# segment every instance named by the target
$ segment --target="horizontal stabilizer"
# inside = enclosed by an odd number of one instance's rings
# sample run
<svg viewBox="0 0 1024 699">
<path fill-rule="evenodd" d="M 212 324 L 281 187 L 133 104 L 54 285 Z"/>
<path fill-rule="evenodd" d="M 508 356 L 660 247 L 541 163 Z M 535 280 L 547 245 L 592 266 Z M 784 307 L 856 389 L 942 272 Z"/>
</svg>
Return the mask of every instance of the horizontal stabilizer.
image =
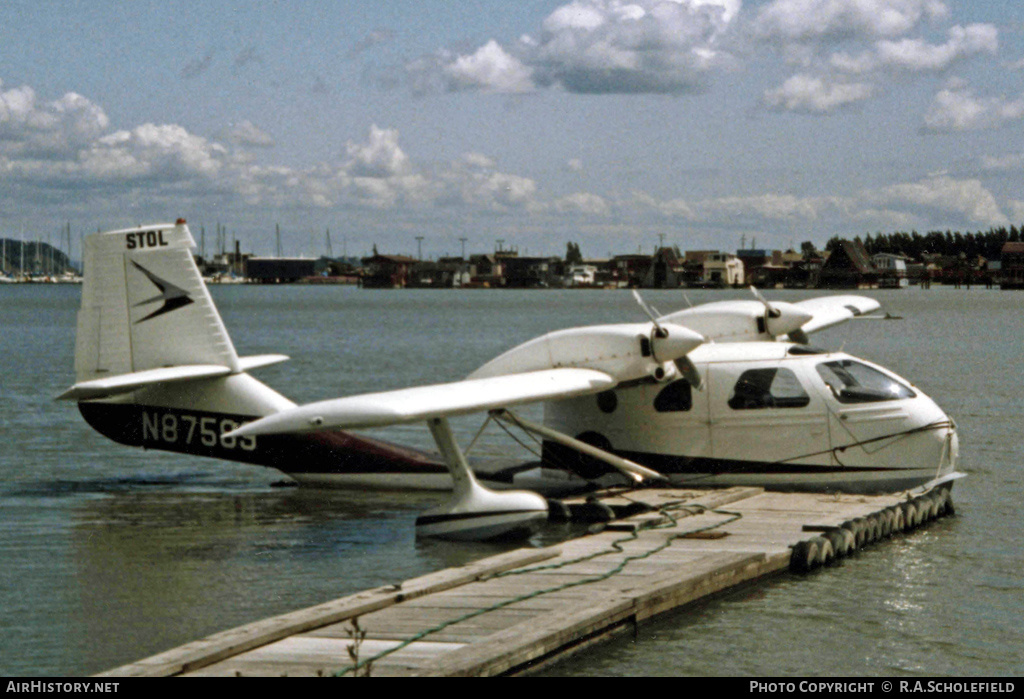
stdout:
<svg viewBox="0 0 1024 699">
<path fill-rule="evenodd" d="M 838 295 L 817 298 L 800 301 L 793 304 L 811 313 L 813 317 L 801 327 L 802 332 L 809 334 L 841 323 L 856 317 L 880 309 L 880 303 L 876 300 L 868 297 L 852 295 Z"/>
<path fill-rule="evenodd" d="M 588 369 L 560 368 L 511 375 L 492 377 L 346 397 L 309 404 L 281 412 L 244 425 L 229 435 L 236 436 L 298 432 L 336 428 L 368 428 L 492 410 L 525 403 L 574 397 L 608 390 L 616 385 L 616 381 L 603 372 Z"/>
<path fill-rule="evenodd" d="M 287 355 L 277 354 L 267 354 L 263 355 L 257 355 L 238 358 L 239 368 L 243 371 L 247 371 L 268 366 L 286 361 L 290 359 Z"/>
<path fill-rule="evenodd" d="M 90 400 L 104 398 L 131 392 L 140 389 L 159 384 L 214 378 L 236 373 L 230 367 L 215 365 L 186 365 L 153 369 L 79 382 L 57 397 L 58 400 Z M 258 368 L 286 361 L 290 357 L 278 354 L 266 354 L 239 358 L 238 362 L 242 371 Z"/>
<path fill-rule="evenodd" d="M 57 400 L 86 400 L 103 398 L 130 392 L 138 389 L 157 384 L 211 378 L 229 375 L 233 371 L 226 366 L 208 365 L 188 365 L 153 369 L 123 374 L 107 378 L 95 379 L 77 383 L 59 396 Z"/>
</svg>

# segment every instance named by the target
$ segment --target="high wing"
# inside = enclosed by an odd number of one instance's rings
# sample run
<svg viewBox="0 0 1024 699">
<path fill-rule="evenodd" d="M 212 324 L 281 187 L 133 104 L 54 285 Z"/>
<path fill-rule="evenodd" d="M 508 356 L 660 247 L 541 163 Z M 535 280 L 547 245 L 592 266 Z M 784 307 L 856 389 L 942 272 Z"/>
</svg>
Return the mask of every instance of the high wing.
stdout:
<svg viewBox="0 0 1024 699">
<path fill-rule="evenodd" d="M 658 322 L 675 324 L 690 329 L 715 342 L 736 342 L 786 340 L 805 343 L 809 334 L 880 308 L 878 301 L 869 297 L 850 295 L 827 296 L 796 302 L 768 301 L 752 288 L 756 299 L 712 302 L 679 311 L 660 317 Z"/>
<path fill-rule="evenodd" d="M 401 389 L 391 391 L 351 396 L 308 404 L 280 412 L 242 426 L 233 432 L 234 436 L 298 432 L 336 428 L 366 428 L 428 420 L 502 408 L 533 402 L 567 398 L 604 391 L 614 387 L 617 382 L 606 373 L 590 369 L 565 367 L 523 373 Z"/>
<path fill-rule="evenodd" d="M 879 309 L 881 305 L 877 300 L 863 296 L 851 295 L 840 295 L 812 299 L 796 302 L 795 305 L 811 313 L 813 317 L 800 328 L 804 333 L 809 334 L 841 323 L 851 319 Z"/>
</svg>

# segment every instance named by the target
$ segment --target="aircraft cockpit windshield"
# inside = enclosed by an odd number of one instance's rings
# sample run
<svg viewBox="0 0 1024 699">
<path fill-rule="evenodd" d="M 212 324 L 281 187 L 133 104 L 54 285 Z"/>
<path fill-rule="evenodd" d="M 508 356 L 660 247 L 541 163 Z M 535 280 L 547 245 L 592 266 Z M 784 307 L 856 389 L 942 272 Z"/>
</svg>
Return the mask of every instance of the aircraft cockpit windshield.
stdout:
<svg viewBox="0 0 1024 699">
<path fill-rule="evenodd" d="M 838 360 L 818 364 L 816 368 L 818 373 L 840 403 L 866 403 L 914 398 L 916 394 L 908 387 L 879 371 L 862 363 L 850 360 Z"/>
</svg>

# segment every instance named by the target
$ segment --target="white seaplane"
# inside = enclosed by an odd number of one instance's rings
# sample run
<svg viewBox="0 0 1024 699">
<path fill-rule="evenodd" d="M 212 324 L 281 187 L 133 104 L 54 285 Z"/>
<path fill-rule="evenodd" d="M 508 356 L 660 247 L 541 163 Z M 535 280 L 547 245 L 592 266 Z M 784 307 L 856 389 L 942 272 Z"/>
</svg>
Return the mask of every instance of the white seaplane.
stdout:
<svg viewBox="0 0 1024 699">
<path fill-rule="evenodd" d="M 548 482 L 587 484 L 609 478 L 707 486 L 753 484 L 775 489 L 856 492 L 898 491 L 957 478 L 958 438 L 954 422 L 916 387 L 882 367 L 846 354 L 811 348 L 807 335 L 880 308 L 875 299 L 839 294 L 792 303 L 755 299 L 714 302 L 661 316 L 637 299 L 650 318 L 648 322 L 581 327 L 552 332 L 509 350 L 457 382 L 345 397 L 299 406 L 249 375 L 250 370 L 288 359 L 284 355 L 238 356 L 191 255 L 195 243 L 184 221 L 94 234 L 85 238 L 85 278 L 76 339 L 76 383 L 59 398 L 75 400 L 88 424 L 119 443 L 265 465 L 287 473 L 302 485 L 399 489 L 453 489 L 452 499 L 417 518 L 418 534 L 479 540 L 530 528 L 548 517 L 546 498 L 532 490 L 510 490 L 541 482 L 537 474 L 562 474 Z M 449 425 L 449 417 L 480 412 L 531 433 L 543 440 L 541 467 L 475 476 Z M 435 456 L 343 430 L 426 421 L 442 456 Z M 528 421 L 511 409 L 532 402 L 544 402 L 544 425 Z"/>
</svg>

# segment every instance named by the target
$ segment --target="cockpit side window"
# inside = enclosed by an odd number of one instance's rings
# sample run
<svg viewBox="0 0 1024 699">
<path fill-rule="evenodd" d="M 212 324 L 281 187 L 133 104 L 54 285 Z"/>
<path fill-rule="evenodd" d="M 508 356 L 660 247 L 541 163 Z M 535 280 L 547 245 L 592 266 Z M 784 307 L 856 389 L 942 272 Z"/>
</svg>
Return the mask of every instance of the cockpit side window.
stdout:
<svg viewBox="0 0 1024 699">
<path fill-rule="evenodd" d="M 838 360 L 819 364 L 816 368 L 823 381 L 828 385 L 836 399 L 841 403 L 866 403 L 914 398 L 916 394 L 908 387 L 879 371 L 859 362 L 848 360 Z"/>
<path fill-rule="evenodd" d="M 773 408 L 800 408 L 809 405 L 810 398 L 793 372 L 786 368 L 764 368 L 747 370 L 741 374 L 734 388 L 728 404 L 734 410 Z"/>
<path fill-rule="evenodd" d="M 654 401 L 654 407 L 657 412 L 670 412 L 689 411 L 692 407 L 692 396 L 690 383 L 686 380 L 682 379 L 673 382 L 664 387 L 658 394 Z"/>
</svg>

